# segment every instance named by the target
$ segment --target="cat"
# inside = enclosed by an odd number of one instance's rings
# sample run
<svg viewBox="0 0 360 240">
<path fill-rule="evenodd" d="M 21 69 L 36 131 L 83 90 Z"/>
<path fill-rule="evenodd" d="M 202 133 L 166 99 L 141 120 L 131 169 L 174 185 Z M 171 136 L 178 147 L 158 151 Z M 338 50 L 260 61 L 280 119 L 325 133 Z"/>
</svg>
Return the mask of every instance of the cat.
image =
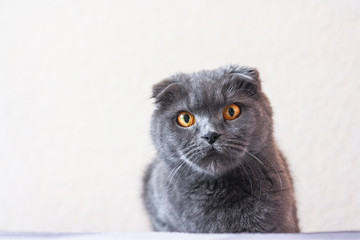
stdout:
<svg viewBox="0 0 360 240">
<path fill-rule="evenodd" d="M 151 125 L 151 136 L 157 152 L 144 177 L 143 200 L 154 231 L 202 233 L 225 233 L 248 232 L 266 233 L 271 232 L 292 233 L 299 232 L 296 204 L 292 179 L 285 158 L 278 148 L 273 136 L 272 110 L 267 97 L 262 91 L 259 73 L 256 69 L 234 65 L 229 65 L 213 70 L 206 70 L 190 74 L 178 73 L 154 85 L 153 96 L 156 108 L 153 113 Z"/>
</svg>

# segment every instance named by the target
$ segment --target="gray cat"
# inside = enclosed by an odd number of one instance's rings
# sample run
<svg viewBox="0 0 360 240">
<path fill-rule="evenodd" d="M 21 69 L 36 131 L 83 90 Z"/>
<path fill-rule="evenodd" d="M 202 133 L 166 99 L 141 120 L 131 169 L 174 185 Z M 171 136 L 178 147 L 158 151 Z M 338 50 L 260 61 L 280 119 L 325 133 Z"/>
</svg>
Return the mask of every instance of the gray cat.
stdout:
<svg viewBox="0 0 360 240">
<path fill-rule="evenodd" d="M 153 98 L 155 99 L 156 109 L 153 114 L 151 128 L 151 135 L 158 154 L 147 170 L 144 180 L 143 198 L 154 230 L 199 233 L 254 232 L 299 232 L 297 213 L 292 180 L 286 161 L 276 144 L 273 135 L 272 111 L 269 101 L 262 91 L 258 70 L 251 68 L 232 65 L 209 71 L 203 71 L 191 74 L 177 74 L 153 86 Z"/>
</svg>

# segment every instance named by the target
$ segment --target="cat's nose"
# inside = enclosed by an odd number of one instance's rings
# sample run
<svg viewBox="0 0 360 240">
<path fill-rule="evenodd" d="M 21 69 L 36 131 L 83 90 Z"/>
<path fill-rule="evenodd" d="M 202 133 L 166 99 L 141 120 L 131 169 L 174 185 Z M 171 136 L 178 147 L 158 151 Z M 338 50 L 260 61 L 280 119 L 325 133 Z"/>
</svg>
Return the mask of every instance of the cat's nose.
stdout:
<svg viewBox="0 0 360 240">
<path fill-rule="evenodd" d="M 201 137 L 203 138 L 208 142 L 211 144 L 213 144 L 220 136 L 221 135 L 215 132 L 210 132 L 205 135 Z"/>
</svg>

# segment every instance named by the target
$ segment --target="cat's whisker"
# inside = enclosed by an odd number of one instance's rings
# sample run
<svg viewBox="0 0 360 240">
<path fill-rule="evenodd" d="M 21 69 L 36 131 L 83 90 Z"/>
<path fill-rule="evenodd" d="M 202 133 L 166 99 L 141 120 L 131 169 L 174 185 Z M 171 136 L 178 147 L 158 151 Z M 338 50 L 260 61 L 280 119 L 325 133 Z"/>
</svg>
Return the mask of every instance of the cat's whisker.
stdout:
<svg viewBox="0 0 360 240">
<path fill-rule="evenodd" d="M 240 144 L 247 144 L 247 141 L 241 136 L 237 136 L 233 137 L 229 137 L 226 139 L 230 142 L 231 141 L 233 141 Z"/>
<path fill-rule="evenodd" d="M 185 154 L 186 154 L 192 150 L 193 150 L 193 149 L 197 144 L 198 143 L 194 143 L 190 142 L 186 144 L 187 145 L 183 147 L 182 153 Z"/>
<path fill-rule="evenodd" d="M 259 194 L 259 195 L 257 196 L 259 200 L 261 198 L 261 194 L 262 190 L 261 188 L 262 186 L 260 182 L 260 178 L 261 179 L 258 173 L 258 169 L 259 170 L 255 165 L 255 168 L 251 162 L 248 162 L 248 166 L 249 166 L 251 171 L 254 175 L 255 172 L 256 177 L 256 179 L 255 177 L 257 183 Z"/>
<path fill-rule="evenodd" d="M 196 149 L 198 148 L 194 148 L 189 151 L 187 152 L 189 153 L 184 154 L 184 157 L 189 160 L 192 160 L 194 155 L 199 154 L 198 150 Z"/>
<path fill-rule="evenodd" d="M 265 156 L 262 157 L 269 162 L 275 171 L 278 177 L 279 177 L 280 185 L 280 190 L 284 189 L 283 188 L 283 185 L 281 177 L 281 175 L 271 159 L 269 159 Z"/>
<path fill-rule="evenodd" d="M 263 168 L 264 168 L 265 172 L 262 171 L 263 175 L 265 175 L 270 178 L 271 181 L 274 186 L 275 184 L 275 182 L 273 178 L 270 173 L 270 172 L 266 167 L 264 163 L 258 158 L 249 152 L 247 151 L 245 151 L 247 155 L 248 154 L 251 157 L 256 159 L 258 163 L 260 163 Z M 280 181 L 280 182 L 282 186 L 281 178 Z"/>
<path fill-rule="evenodd" d="M 281 190 L 283 187 L 282 180 L 280 175 L 277 169 L 274 165 L 272 161 L 269 159 L 267 159 L 264 155 L 264 159 L 268 161 L 271 165 L 272 167 L 275 171 L 276 172 L 279 179 L 280 185 Z M 251 153 L 246 151 L 246 153 L 250 155 L 252 157 L 260 162 L 261 162 L 262 165 L 265 166 L 263 162 L 261 160 Z"/>
<path fill-rule="evenodd" d="M 246 143 L 247 141 L 242 137 L 244 136 L 239 135 L 235 135 L 235 137 L 229 137 L 230 140 L 234 140 L 240 142 Z M 245 135 L 245 132 L 244 133 Z"/>
<path fill-rule="evenodd" d="M 251 179 L 251 176 L 250 178 L 247 172 L 243 167 L 241 164 L 240 167 L 243 171 L 243 172 L 246 176 L 246 177 L 249 181 L 251 193 L 251 197 L 254 193 L 253 192 L 253 187 Z"/>
<path fill-rule="evenodd" d="M 263 166 L 264 171 L 261 171 L 263 175 L 269 177 L 273 185 L 275 185 L 275 182 L 273 178 L 269 173 L 268 175 L 268 170 L 263 162 L 258 158 L 257 159 L 254 155 L 247 151 L 245 151 L 247 155 L 248 154 L 250 157 L 254 158 L 254 156 L 257 161 L 256 162 L 261 164 L 262 168 Z"/>
<path fill-rule="evenodd" d="M 265 167 L 264 163 L 258 158 L 256 156 L 249 152 L 245 150 L 243 151 L 252 157 L 256 160 L 262 165 Z"/>
<path fill-rule="evenodd" d="M 233 144 L 233 145 L 245 147 L 246 145 L 246 144 L 242 142 L 232 141 L 228 141 L 224 144 Z"/>
<path fill-rule="evenodd" d="M 167 181 L 169 181 L 170 177 L 175 170 L 180 164 L 181 166 L 181 162 L 180 162 L 175 165 L 175 166 L 170 172 L 167 177 Z"/>
<path fill-rule="evenodd" d="M 188 163 L 187 165 L 185 161 L 181 168 L 180 167 L 177 174 L 179 175 L 183 175 L 183 174 L 186 168 L 188 173 L 190 167 L 189 167 Z"/>
<path fill-rule="evenodd" d="M 173 178 L 179 170 L 185 163 L 186 162 L 181 161 L 183 162 L 179 162 L 181 163 L 177 165 L 178 166 L 174 168 L 169 175 L 168 179 L 169 183 L 170 181 L 171 183 Z M 171 177 L 169 176 L 171 175 Z M 169 178 L 170 177 L 170 180 Z"/>
<path fill-rule="evenodd" d="M 226 144 L 222 144 L 222 148 L 225 148 L 233 150 L 236 152 L 239 152 L 244 151 L 244 147 L 243 146 L 235 145 Z"/>
<path fill-rule="evenodd" d="M 245 141 L 244 136 L 243 135 L 235 134 L 234 133 L 234 137 L 229 136 L 228 138 L 230 139 L 237 140 Z M 247 131 L 243 131 L 239 130 L 239 133 L 245 134 L 246 132 Z"/>
</svg>

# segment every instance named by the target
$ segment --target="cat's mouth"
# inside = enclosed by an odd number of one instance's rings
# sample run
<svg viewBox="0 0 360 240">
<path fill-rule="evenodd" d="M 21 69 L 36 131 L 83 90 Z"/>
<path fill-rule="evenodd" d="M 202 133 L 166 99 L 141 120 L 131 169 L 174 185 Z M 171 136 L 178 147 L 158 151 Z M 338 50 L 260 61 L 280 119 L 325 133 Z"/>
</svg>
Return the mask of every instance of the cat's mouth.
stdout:
<svg viewBox="0 0 360 240">
<path fill-rule="evenodd" d="M 218 156 L 221 155 L 221 151 L 220 150 L 217 146 L 212 145 L 210 146 L 205 150 L 206 154 L 205 153 L 205 158 L 210 157 Z"/>
<path fill-rule="evenodd" d="M 235 155 L 240 157 L 242 154 L 242 152 L 238 150 L 236 155 L 235 152 L 230 152 L 222 148 L 222 145 L 212 145 L 203 149 L 203 155 L 193 161 L 202 171 L 214 176 L 219 176 L 227 172 L 233 168 L 233 167 L 237 166 L 239 162 L 237 157 L 236 158 L 232 157 Z"/>
<path fill-rule="evenodd" d="M 208 150 L 208 154 L 211 154 L 219 152 L 218 151 L 214 146 L 210 146 L 212 147 Z"/>
</svg>

